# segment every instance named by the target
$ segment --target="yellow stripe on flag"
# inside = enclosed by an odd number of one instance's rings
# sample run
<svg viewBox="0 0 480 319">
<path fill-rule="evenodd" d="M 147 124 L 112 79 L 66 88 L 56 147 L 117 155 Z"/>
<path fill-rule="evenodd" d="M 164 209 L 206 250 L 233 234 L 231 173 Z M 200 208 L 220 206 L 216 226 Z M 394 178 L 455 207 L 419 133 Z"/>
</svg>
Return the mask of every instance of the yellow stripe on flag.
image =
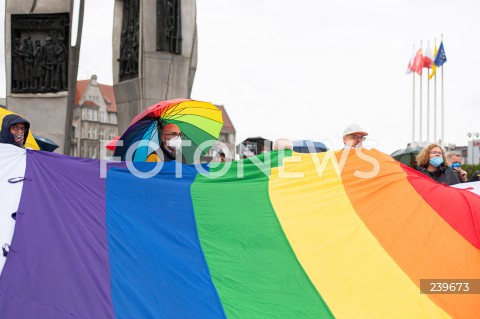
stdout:
<svg viewBox="0 0 480 319">
<path fill-rule="evenodd" d="M 312 282 L 331 310 L 336 318 L 450 318 L 447 314 L 425 295 L 420 293 L 419 289 L 387 253 L 368 229 L 356 213 L 346 193 L 339 175 L 339 168 L 335 160 L 328 163 L 319 179 L 314 163 L 320 164 L 326 158 L 334 159 L 334 153 L 330 151 L 322 154 L 294 154 L 283 167 L 273 169 L 270 178 L 269 191 L 272 204 L 285 233 L 298 259 Z M 285 177 L 303 176 L 303 178 L 287 178 Z M 310 156 L 314 157 L 315 161 L 310 160 Z"/>
</svg>

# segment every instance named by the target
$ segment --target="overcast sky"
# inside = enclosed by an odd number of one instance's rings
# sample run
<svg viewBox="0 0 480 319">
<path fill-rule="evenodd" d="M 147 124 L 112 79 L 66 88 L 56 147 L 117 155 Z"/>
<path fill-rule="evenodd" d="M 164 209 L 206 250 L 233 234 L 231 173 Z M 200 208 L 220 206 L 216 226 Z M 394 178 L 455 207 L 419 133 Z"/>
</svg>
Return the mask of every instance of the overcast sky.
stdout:
<svg viewBox="0 0 480 319">
<path fill-rule="evenodd" d="M 335 149 L 342 148 L 342 131 L 349 123 L 358 123 L 370 134 L 366 144 L 389 154 L 412 140 L 412 75 L 404 75 L 414 44 L 418 49 L 422 40 L 424 53 L 429 40 L 432 48 L 436 38 L 438 45 L 442 33 L 448 62 L 444 65 L 445 141 L 458 145 L 467 145 L 467 132 L 480 132 L 480 24 L 480 1 L 414 0 L 339 0 L 335 1 L 315 0 L 202 0 L 197 2 L 197 23 L 199 43 L 198 65 L 191 98 L 224 104 L 237 130 L 237 143 L 249 136 L 261 136 L 274 140 L 281 137 L 320 140 Z M 87 79 L 93 74 L 97 74 L 99 83 L 112 84 L 111 45 L 114 1 L 86 0 L 86 7 L 80 64 L 78 79 Z M 5 96 L 3 38 L 0 42 L 0 98 Z M 427 80 L 423 80 L 423 140 L 427 135 Z M 430 140 L 433 140 L 433 81 L 431 81 L 430 114 Z M 416 80 L 417 110 L 416 139 L 419 139 L 419 76 Z M 437 108 L 440 115 L 440 77 L 437 83 L 438 93 Z M 0 17 L 3 21 L 5 0 L 0 0 Z M 1 22 L 0 34 L 4 34 Z M 442 136 L 438 128 L 437 137 Z"/>
</svg>

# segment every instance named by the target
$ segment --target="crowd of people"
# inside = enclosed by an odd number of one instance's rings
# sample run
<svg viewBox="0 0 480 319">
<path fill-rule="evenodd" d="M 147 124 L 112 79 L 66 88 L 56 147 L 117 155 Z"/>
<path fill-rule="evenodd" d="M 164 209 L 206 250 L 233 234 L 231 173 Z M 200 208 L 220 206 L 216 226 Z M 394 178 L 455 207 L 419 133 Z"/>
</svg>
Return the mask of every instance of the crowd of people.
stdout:
<svg viewBox="0 0 480 319">
<path fill-rule="evenodd" d="M 462 169 L 462 157 L 460 153 L 456 151 L 451 151 L 447 153 L 444 150 L 439 144 L 430 144 L 423 149 L 416 157 L 416 162 L 414 166 L 416 169 L 440 183 L 448 185 L 452 185 L 462 183 L 480 181 L 480 171 L 475 171 L 469 179 L 466 171 Z"/>
<path fill-rule="evenodd" d="M 475 172 L 472 177 L 468 180 L 467 172 L 461 168 L 462 158 L 458 152 L 452 151 L 446 153 L 440 145 L 433 143 L 423 148 L 421 152 L 416 156 L 415 161 L 412 165 L 415 169 L 439 183 L 447 185 L 451 185 L 468 182 L 479 181 L 480 179 L 480 171 Z M 345 148 L 357 148 L 362 147 L 362 143 L 368 134 L 359 125 L 353 124 L 344 129 L 343 140 Z"/>
<path fill-rule="evenodd" d="M 462 158 L 458 152 L 452 151 L 446 153 L 440 145 L 434 143 L 425 147 L 416 157 L 413 166 L 415 169 L 439 183 L 447 185 L 451 185 L 468 182 L 480 181 L 480 171 L 475 172 L 468 180 L 467 172 L 461 168 Z M 174 124 L 168 124 L 162 127 L 160 149 L 153 152 L 147 157 L 147 162 L 157 162 L 161 161 L 166 162 L 175 161 L 178 155 L 182 156 L 181 162 L 185 164 L 185 160 L 179 151 L 182 143 L 182 133 L 179 127 Z M 30 129 L 30 124 L 27 120 L 16 114 L 9 114 L 4 117 L 0 133 L 0 143 L 5 143 L 14 145 L 23 148 Z M 344 129 L 343 136 L 344 149 L 355 148 L 362 148 L 365 140 L 368 133 L 357 124 L 351 124 Z M 275 141 L 273 145 L 273 151 L 278 150 L 293 149 L 293 145 L 290 139 L 282 138 Z M 223 162 L 227 160 L 224 152 L 218 152 L 216 161 Z"/>
<path fill-rule="evenodd" d="M 433 143 L 421 149 L 423 150 L 416 156 L 415 161 L 412 165 L 415 169 L 439 183 L 447 185 L 451 185 L 468 182 L 480 181 L 480 171 L 475 172 L 472 177 L 468 180 L 467 172 L 461 168 L 462 162 L 462 157 L 460 153 L 453 151 L 446 153 L 440 145 Z M 368 134 L 359 126 L 355 124 L 352 124 L 345 129 L 343 139 L 346 148 L 362 147 L 362 143 Z"/>
</svg>

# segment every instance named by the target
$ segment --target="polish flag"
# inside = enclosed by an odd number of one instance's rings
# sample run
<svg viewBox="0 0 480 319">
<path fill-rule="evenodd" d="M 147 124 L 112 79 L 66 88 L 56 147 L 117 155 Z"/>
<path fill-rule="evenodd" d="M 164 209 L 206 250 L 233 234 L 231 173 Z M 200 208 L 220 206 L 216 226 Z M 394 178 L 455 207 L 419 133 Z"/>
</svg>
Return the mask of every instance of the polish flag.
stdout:
<svg viewBox="0 0 480 319">
<path fill-rule="evenodd" d="M 424 57 L 423 60 L 423 67 L 428 68 L 432 68 L 433 61 L 434 59 L 433 53 L 431 49 L 429 44 L 427 44 L 426 52 Z"/>
<path fill-rule="evenodd" d="M 415 71 L 414 66 L 415 55 L 415 51 L 416 50 L 412 49 L 411 57 L 410 58 L 406 72 L 406 74 L 409 74 Z"/>
<path fill-rule="evenodd" d="M 414 61 L 414 71 L 418 73 L 416 74 L 422 75 L 422 69 L 424 65 L 424 63 L 423 61 L 424 59 L 421 47 L 417 52 Z"/>
</svg>

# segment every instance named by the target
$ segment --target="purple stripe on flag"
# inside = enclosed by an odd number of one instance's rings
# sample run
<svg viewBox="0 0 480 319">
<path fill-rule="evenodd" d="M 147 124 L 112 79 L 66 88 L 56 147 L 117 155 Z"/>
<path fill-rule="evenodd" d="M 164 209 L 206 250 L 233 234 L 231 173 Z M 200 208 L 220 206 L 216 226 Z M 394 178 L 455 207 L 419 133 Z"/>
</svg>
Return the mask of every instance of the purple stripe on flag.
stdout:
<svg viewBox="0 0 480 319">
<path fill-rule="evenodd" d="M 105 224 L 105 179 L 100 178 L 99 161 L 68 157 L 56 154 L 40 152 L 27 152 L 26 177 L 31 180 L 25 180 L 10 251 L 0 279 L 0 319 L 43 318 L 53 319 L 76 318 L 114 318 L 111 299 L 110 275 L 107 240 Z"/>
</svg>

